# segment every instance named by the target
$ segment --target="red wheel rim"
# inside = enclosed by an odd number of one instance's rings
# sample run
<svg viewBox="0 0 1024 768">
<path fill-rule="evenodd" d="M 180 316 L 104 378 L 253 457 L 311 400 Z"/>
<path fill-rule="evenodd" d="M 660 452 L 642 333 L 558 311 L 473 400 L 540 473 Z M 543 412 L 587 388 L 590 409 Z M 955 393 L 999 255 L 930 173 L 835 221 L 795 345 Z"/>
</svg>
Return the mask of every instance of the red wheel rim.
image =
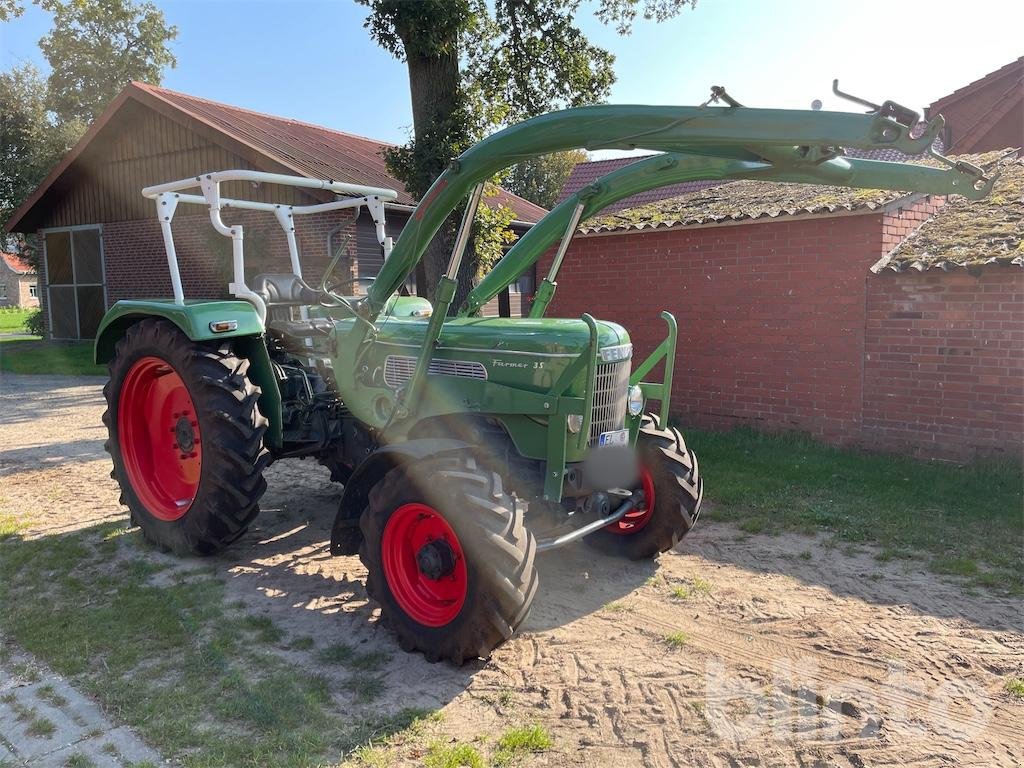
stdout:
<svg viewBox="0 0 1024 768">
<path fill-rule="evenodd" d="M 401 506 L 392 513 L 384 529 L 381 542 L 383 571 L 392 595 L 405 613 L 419 624 L 431 627 L 441 627 L 453 621 L 464 605 L 468 588 L 468 575 L 464 553 L 457 535 L 445 519 L 433 507 L 420 503 L 410 503 Z"/>
<path fill-rule="evenodd" d="M 129 480 L 136 495 L 148 512 L 160 520 L 171 521 L 180 519 L 187 513 L 197 494 L 201 476 L 202 452 L 198 420 L 192 399 L 182 379 L 170 364 L 154 355 L 137 360 L 129 370 L 122 384 L 118 405 L 118 436 L 122 460 Z"/>
<path fill-rule="evenodd" d="M 646 526 L 651 519 L 655 503 L 655 493 L 653 475 L 645 468 L 641 468 L 641 484 L 644 495 L 644 503 L 626 513 L 623 518 L 607 526 L 606 530 L 619 535 L 629 535 L 637 532 Z"/>
</svg>

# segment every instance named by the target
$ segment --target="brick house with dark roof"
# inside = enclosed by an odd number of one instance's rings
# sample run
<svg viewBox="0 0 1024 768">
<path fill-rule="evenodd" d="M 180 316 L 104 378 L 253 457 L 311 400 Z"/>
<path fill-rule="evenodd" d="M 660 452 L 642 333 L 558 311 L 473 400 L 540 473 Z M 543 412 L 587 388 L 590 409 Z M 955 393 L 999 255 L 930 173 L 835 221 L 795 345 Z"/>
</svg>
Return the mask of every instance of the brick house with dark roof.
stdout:
<svg viewBox="0 0 1024 768">
<path fill-rule="evenodd" d="M 1024 448 L 1024 163 L 1013 151 L 962 158 L 985 166 L 999 161 L 1003 170 L 990 198 L 977 202 L 884 191 L 741 180 L 695 190 L 621 210 L 606 211 L 582 223 L 565 257 L 550 315 L 573 316 L 585 311 L 626 324 L 640 356 L 648 354 L 665 336 L 658 310 L 672 311 L 680 324 L 672 412 L 686 424 L 717 429 L 743 425 L 769 430 L 796 430 L 829 442 L 952 460 L 995 454 L 1019 458 Z M 550 253 L 537 265 L 540 274 L 549 267 Z"/>
<path fill-rule="evenodd" d="M 0 252 L 0 308 L 7 307 L 33 308 L 39 306 L 37 276 L 33 267 L 19 256 L 12 253 Z"/>
<path fill-rule="evenodd" d="M 6 223 L 6 232 L 40 233 L 44 243 L 39 291 L 53 338 L 91 338 L 105 309 L 118 299 L 170 296 L 171 289 L 161 237 L 152 201 L 142 198 L 141 188 L 214 170 L 242 168 L 390 188 L 399 192 L 396 202 L 386 204 L 388 233 L 397 238 L 416 202 L 387 171 L 382 154 L 386 143 L 316 125 L 260 113 L 140 83 L 131 83 L 118 95 L 75 146 Z M 384 262 L 369 213 L 344 210 L 303 217 L 296 230 L 305 273 L 313 281 L 339 248 L 347 255 L 343 265 L 354 277 L 373 277 Z M 228 241 L 214 232 L 204 211 L 196 205 L 180 209 L 174 221 L 175 241 L 187 298 L 221 296 L 227 288 Z M 235 211 L 224 219 L 245 225 L 247 270 L 280 272 L 288 256 L 283 234 L 272 217 L 249 211 Z M 227 184 L 222 194 L 274 203 L 311 203 L 333 199 L 333 195 L 314 190 Z M 514 216 L 513 230 L 521 234 L 544 215 L 545 209 L 500 189 L 484 203 L 509 207 Z"/>
</svg>

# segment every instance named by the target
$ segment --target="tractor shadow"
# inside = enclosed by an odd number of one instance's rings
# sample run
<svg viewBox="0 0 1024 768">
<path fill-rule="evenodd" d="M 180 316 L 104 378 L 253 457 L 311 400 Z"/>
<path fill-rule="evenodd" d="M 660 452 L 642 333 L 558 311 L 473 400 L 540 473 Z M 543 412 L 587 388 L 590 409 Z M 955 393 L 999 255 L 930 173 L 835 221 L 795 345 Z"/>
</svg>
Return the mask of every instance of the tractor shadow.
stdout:
<svg viewBox="0 0 1024 768">
<path fill-rule="evenodd" d="M 229 600 L 243 603 L 246 611 L 272 620 L 286 635 L 282 644 L 295 661 L 343 684 L 353 672 L 328 661 L 332 646 L 349 645 L 357 654 L 384 653 L 389 659 L 378 672 L 385 691 L 374 703 L 387 709 L 408 707 L 437 708 L 468 688 L 476 674 L 488 665 L 484 660 L 471 661 L 458 668 L 446 663 L 429 663 L 421 654 L 402 652 L 390 631 L 379 622 L 379 610 L 365 592 L 365 571 L 357 556 L 331 556 L 329 550 L 330 530 L 341 494 L 341 486 L 329 482 L 327 471 L 312 461 L 279 461 L 268 473 L 268 491 L 261 504 L 262 512 L 243 539 L 209 562 L 227 577 Z M 655 562 L 634 563 L 601 557 L 584 545 L 578 544 L 537 556 L 541 584 L 530 614 L 520 631 L 527 634 L 566 625 L 626 595 L 644 583 L 658 569 Z M 309 645 L 310 637 L 315 645 L 307 651 L 289 650 L 298 645 Z"/>
</svg>

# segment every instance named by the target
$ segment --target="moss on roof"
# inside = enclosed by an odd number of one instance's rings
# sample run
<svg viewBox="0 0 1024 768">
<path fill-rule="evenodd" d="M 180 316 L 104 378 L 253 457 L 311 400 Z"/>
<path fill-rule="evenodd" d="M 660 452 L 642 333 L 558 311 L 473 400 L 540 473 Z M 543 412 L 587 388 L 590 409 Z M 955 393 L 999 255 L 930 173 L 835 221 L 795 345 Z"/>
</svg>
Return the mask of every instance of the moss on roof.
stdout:
<svg viewBox="0 0 1024 768">
<path fill-rule="evenodd" d="M 580 228 L 583 233 L 708 224 L 805 214 L 821 214 L 865 209 L 874 210 L 905 196 L 906 192 L 755 180 L 736 180 L 695 192 L 612 213 L 600 214 L 585 221 Z M 966 155 L 958 158 L 984 167 L 996 161 L 1002 153 L 994 152 L 978 155 Z M 936 164 L 931 159 L 923 159 L 922 164 Z"/>
<path fill-rule="evenodd" d="M 1000 174 L 990 195 L 980 201 L 972 201 L 960 196 L 952 196 L 943 207 L 875 267 L 875 271 L 888 268 L 898 271 L 915 268 L 974 266 L 989 263 L 1015 264 L 1024 267 L 1024 157 L 1006 157 L 999 165 Z"/>
</svg>

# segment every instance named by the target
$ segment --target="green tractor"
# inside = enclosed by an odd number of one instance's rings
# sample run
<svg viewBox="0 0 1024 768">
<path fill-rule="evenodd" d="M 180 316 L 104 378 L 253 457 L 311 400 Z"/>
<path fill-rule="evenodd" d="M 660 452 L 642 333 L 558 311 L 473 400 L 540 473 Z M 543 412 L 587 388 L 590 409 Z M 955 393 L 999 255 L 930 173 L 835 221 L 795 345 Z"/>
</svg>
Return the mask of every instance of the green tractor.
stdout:
<svg viewBox="0 0 1024 768">
<path fill-rule="evenodd" d="M 345 487 L 330 537 L 333 554 L 359 554 L 368 571 L 367 590 L 404 649 L 457 663 L 487 655 L 523 622 L 538 588 L 535 554 L 581 539 L 604 554 L 648 559 L 675 546 L 697 521 L 704 489 L 696 458 L 669 420 L 677 335 L 675 319 L 664 311 L 665 340 L 643 360 L 635 360 L 627 329 L 585 314 L 579 319 L 545 318 L 562 260 L 578 223 L 616 201 L 644 190 L 691 180 L 754 178 L 983 197 L 993 183 L 980 169 L 932 153 L 943 119 L 920 126 L 917 114 L 889 101 L 863 114 L 744 108 L 718 89 L 725 106 L 592 106 L 547 114 L 497 132 L 454 159 L 423 198 L 394 246 L 384 231 L 384 207 L 394 191 L 250 171 L 223 171 L 147 188 L 162 226 L 173 293 L 171 299 L 119 301 L 108 311 L 97 334 L 96 361 L 109 364 L 104 423 L 122 500 L 148 540 L 176 553 L 212 554 L 239 538 L 257 515 L 267 465 L 281 458 L 314 457 Z M 485 181 L 523 158 L 579 147 L 653 150 L 659 152 L 602 178 L 564 201 L 516 243 L 459 306 L 453 306 L 458 269 Z M 376 223 L 385 266 L 364 291 L 334 275 L 334 263 L 315 287 L 304 282 L 294 231 L 294 216 L 367 205 Z M 185 300 L 170 226 L 180 203 L 207 205 L 214 228 L 232 241 L 232 300 Z M 288 242 L 291 272 L 245 278 L 242 226 L 223 223 L 225 207 L 263 211 L 279 220 Z M 432 300 L 398 294 L 443 221 L 468 198 L 456 245 Z M 557 244 L 557 251 L 527 318 L 480 318 L 478 310 Z M 221 183 L 240 180 L 332 191 L 335 201 L 299 207 L 221 198 Z M 894 149 L 910 155 L 933 154 L 931 166 L 846 157 L 845 148 Z"/>
</svg>

